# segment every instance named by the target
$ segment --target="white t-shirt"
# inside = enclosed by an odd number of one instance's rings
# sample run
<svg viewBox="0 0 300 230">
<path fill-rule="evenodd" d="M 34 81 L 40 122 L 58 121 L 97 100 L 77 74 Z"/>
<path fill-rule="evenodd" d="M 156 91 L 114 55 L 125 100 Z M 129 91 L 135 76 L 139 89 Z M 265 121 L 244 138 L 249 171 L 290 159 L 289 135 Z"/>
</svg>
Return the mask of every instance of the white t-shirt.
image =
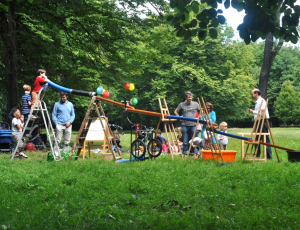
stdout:
<svg viewBox="0 0 300 230">
<path fill-rule="evenodd" d="M 217 140 L 218 140 L 220 144 L 225 145 L 229 144 L 228 143 L 228 137 L 226 135 L 218 134 L 217 136 Z M 224 139 L 221 140 L 222 136 Z M 224 132 L 227 133 L 227 130 Z"/>
<path fill-rule="evenodd" d="M 266 101 L 260 96 L 256 101 L 255 108 L 253 112 L 254 116 L 254 119 L 255 121 L 258 114 L 258 110 L 259 111 L 261 105 L 261 111 L 263 111 L 265 109 L 266 105 Z M 266 118 L 269 119 L 269 115 L 268 108 L 266 108 Z M 262 117 L 261 118 L 262 120 Z"/>
<path fill-rule="evenodd" d="M 20 133 L 20 131 L 17 127 L 17 125 L 21 126 L 22 124 L 21 120 L 14 117 L 12 121 L 12 132 L 15 133 Z"/>
</svg>

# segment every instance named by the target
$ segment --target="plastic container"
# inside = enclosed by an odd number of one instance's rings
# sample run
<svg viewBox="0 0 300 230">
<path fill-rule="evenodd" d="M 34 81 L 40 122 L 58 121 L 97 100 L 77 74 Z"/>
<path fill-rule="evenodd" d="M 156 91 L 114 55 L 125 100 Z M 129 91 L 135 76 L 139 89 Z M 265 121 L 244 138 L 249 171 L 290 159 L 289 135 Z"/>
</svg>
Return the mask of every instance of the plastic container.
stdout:
<svg viewBox="0 0 300 230">
<path fill-rule="evenodd" d="M 10 130 L 0 130 L 0 143 L 9 143 L 10 145 L 12 136 L 12 131 Z"/>
<path fill-rule="evenodd" d="M 237 151 L 231 150 L 221 150 L 221 151 L 223 158 L 224 162 L 235 162 L 236 155 Z M 203 160 L 210 160 L 214 159 L 212 154 L 212 150 L 201 150 L 201 152 Z M 214 155 L 216 161 L 222 161 L 222 157 L 219 155 Z M 213 153 L 219 153 L 219 151 L 217 150 L 213 150 Z"/>
<path fill-rule="evenodd" d="M 297 150 L 293 151 L 288 151 L 290 150 L 286 151 L 288 155 L 288 161 L 291 162 L 300 162 L 300 151 Z"/>
<path fill-rule="evenodd" d="M 105 161 L 111 161 L 115 158 L 113 158 L 113 154 L 111 153 L 103 153 L 102 156 Z"/>
<path fill-rule="evenodd" d="M 54 161 L 54 158 L 52 153 L 48 153 L 47 157 L 47 161 Z"/>
</svg>

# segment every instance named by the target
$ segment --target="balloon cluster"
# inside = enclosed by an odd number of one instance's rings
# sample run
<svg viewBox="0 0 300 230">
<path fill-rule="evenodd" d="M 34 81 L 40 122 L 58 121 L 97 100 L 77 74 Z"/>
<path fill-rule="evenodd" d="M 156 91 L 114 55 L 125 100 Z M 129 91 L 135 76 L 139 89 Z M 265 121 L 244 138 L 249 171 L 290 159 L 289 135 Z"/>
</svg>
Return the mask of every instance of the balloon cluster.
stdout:
<svg viewBox="0 0 300 230">
<path fill-rule="evenodd" d="M 99 86 L 96 90 L 97 96 L 101 96 L 107 98 L 111 95 L 110 94 L 108 90 L 106 90 L 101 86 Z"/>
<path fill-rule="evenodd" d="M 132 91 L 136 88 L 135 87 L 133 83 L 126 82 L 124 86 L 126 90 L 127 89 L 131 91 Z M 138 103 L 138 99 L 136 97 L 132 97 L 134 98 L 130 99 L 130 105 L 136 105 Z"/>
</svg>

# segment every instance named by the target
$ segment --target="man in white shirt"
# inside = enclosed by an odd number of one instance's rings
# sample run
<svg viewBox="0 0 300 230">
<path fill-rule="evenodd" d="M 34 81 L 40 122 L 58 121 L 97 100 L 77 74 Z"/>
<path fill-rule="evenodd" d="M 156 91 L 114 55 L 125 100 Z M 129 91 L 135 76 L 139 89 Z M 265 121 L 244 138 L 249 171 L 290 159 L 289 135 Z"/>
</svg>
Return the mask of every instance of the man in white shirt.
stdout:
<svg viewBox="0 0 300 230">
<path fill-rule="evenodd" d="M 266 101 L 259 95 L 261 94 L 259 89 L 254 89 L 251 94 L 252 98 L 256 100 L 255 108 L 254 110 L 250 109 L 248 109 L 249 113 L 253 113 L 254 115 L 254 120 L 255 120 L 258 114 L 259 109 L 264 110 L 266 106 Z M 267 121 L 266 119 L 269 119 L 269 115 L 268 108 L 266 108 L 266 118 L 265 120 L 263 126 L 262 133 L 268 133 L 268 126 Z M 271 147 L 269 146 L 267 146 L 267 159 L 271 159 L 272 158 L 272 154 Z M 260 145 L 258 145 L 257 157 L 261 156 L 260 155 Z M 266 137 L 266 143 L 270 143 L 270 140 L 268 134 Z M 256 136 L 256 140 L 258 140 L 258 136 Z"/>
</svg>

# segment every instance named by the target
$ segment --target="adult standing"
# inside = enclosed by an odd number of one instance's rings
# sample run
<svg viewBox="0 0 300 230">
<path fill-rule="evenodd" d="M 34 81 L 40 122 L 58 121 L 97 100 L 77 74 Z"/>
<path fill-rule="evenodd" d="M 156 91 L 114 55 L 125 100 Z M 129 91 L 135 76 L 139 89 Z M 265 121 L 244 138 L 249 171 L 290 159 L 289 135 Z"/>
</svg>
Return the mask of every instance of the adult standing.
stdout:
<svg viewBox="0 0 300 230">
<path fill-rule="evenodd" d="M 209 118 L 212 123 L 216 123 L 216 114 L 214 110 L 213 112 L 213 106 L 210 102 L 206 102 L 206 107 Z M 205 126 L 203 126 L 201 134 L 201 138 L 203 139 L 204 138 Z M 203 118 L 200 119 L 203 120 Z"/>
<path fill-rule="evenodd" d="M 64 136 L 63 152 L 67 152 L 69 150 L 69 146 L 72 132 L 72 124 L 75 118 L 74 108 L 73 104 L 69 101 L 67 99 L 67 93 L 61 91 L 60 96 L 61 100 L 60 101 L 55 103 L 54 108 L 52 114 L 52 119 L 56 126 L 56 139 L 58 143 L 59 146 L 61 141 L 63 134 Z"/>
<path fill-rule="evenodd" d="M 269 119 L 269 115 L 268 108 L 267 109 L 266 106 L 266 102 L 261 96 L 260 97 L 261 93 L 259 89 L 253 89 L 251 93 L 252 98 L 256 100 L 255 107 L 255 109 L 253 110 L 248 108 L 249 113 L 253 113 L 254 115 L 254 120 L 256 120 L 259 110 L 259 109 L 263 110 L 266 108 L 266 118 L 264 121 L 262 132 L 263 133 L 268 133 L 268 124 L 266 119 Z M 270 146 L 267 146 L 267 159 L 271 159 L 272 157 L 272 151 Z M 260 157 L 260 145 L 258 145 L 257 156 L 258 157 Z M 270 144 L 270 140 L 268 134 L 266 137 L 266 142 Z M 255 139 L 258 140 L 259 136 L 257 135 Z"/>
<path fill-rule="evenodd" d="M 185 94 L 185 101 L 180 103 L 174 112 L 176 116 L 180 116 L 179 115 L 180 112 L 184 117 L 195 118 L 196 118 L 196 112 L 199 111 L 200 113 L 200 108 L 198 103 L 193 101 L 192 102 L 193 96 L 193 95 L 190 91 L 186 91 Z M 187 155 L 189 148 L 189 140 L 191 140 L 196 126 L 196 122 L 184 120 L 183 121 L 181 125 L 181 128 L 183 140 L 182 151 L 183 154 Z"/>
</svg>

